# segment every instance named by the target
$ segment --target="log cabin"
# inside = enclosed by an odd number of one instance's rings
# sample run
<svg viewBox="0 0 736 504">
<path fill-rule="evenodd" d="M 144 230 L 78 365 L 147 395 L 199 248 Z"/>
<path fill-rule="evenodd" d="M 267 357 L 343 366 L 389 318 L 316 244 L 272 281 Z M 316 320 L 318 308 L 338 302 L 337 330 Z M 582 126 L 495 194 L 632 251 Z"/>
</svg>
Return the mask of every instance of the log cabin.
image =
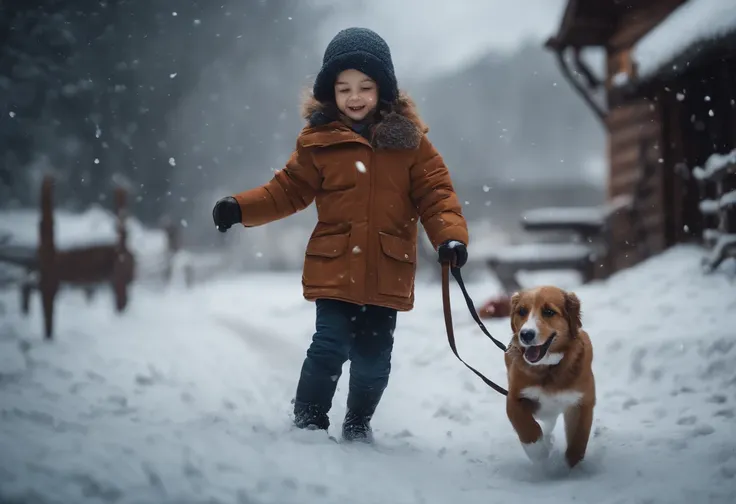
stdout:
<svg viewBox="0 0 736 504">
<path fill-rule="evenodd" d="M 736 153 L 736 0 L 568 0 L 557 31 L 544 45 L 556 56 L 562 73 L 597 117 L 607 136 L 607 199 L 629 197 L 631 202 L 625 219 L 616 219 L 610 234 L 610 273 L 625 268 L 679 243 L 688 242 L 705 243 L 708 237 L 722 238 L 721 245 L 731 243 L 736 233 L 736 220 L 733 216 L 736 163 L 718 163 L 720 174 L 711 189 L 705 188 L 702 174 L 719 159 L 733 159 Z M 721 218 L 709 228 L 705 209 L 722 211 Z M 601 54 L 602 63 L 597 71 L 589 55 Z"/>
</svg>

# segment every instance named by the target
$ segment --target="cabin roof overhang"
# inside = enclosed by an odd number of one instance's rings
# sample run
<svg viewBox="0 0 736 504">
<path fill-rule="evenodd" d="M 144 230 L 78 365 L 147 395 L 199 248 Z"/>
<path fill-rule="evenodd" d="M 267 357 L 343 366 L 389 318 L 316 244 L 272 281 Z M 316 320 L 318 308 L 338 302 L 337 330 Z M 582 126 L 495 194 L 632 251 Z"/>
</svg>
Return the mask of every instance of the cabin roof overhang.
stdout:
<svg viewBox="0 0 736 504">
<path fill-rule="evenodd" d="M 635 77 L 623 86 L 626 94 L 646 94 L 647 90 L 673 82 L 682 75 L 697 71 L 701 66 L 709 62 L 736 58 L 736 11 L 727 7 L 718 0 L 688 0 L 637 42 L 632 49 L 632 56 L 637 68 Z"/>
<path fill-rule="evenodd" d="M 605 46 L 615 28 L 615 10 L 614 0 L 568 0 L 560 25 L 556 34 L 551 37 L 546 41 L 545 46 L 550 49 L 558 52 L 568 47 L 580 48 L 594 46 Z"/>
</svg>

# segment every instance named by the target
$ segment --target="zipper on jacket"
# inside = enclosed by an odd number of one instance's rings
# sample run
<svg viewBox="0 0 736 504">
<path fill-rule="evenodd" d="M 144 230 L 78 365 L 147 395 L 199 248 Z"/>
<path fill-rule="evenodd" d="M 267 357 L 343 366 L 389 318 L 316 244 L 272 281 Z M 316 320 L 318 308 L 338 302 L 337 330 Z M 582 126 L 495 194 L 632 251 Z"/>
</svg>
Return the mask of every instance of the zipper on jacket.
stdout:
<svg viewBox="0 0 736 504">
<path fill-rule="evenodd" d="M 366 247 L 367 251 L 366 270 L 365 274 L 366 278 L 366 297 L 368 302 L 372 302 L 378 295 L 378 271 L 380 259 L 380 243 L 378 243 L 379 250 L 373 251 L 373 245 L 374 240 L 370 238 L 373 233 L 373 215 L 375 184 L 375 149 L 370 145 L 369 167 L 367 171 L 369 175 L 369 185 L 367 227 L 368 234 Z M 370 276 L 369 266 L 371 257 L 375 257 L 375 270 L 372 276 Z M 368 281 L 370 277 L 370 286 Z"/>
</svg>

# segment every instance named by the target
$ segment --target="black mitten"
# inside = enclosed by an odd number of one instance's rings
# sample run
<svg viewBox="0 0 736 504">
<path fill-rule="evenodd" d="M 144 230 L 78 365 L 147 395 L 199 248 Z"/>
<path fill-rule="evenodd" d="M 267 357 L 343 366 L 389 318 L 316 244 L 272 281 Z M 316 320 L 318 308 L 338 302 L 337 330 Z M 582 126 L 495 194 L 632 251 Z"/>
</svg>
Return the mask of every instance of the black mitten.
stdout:
<svg viewBox="0 0 736 504">
<path fill-rule="evenodd" d="M 242 216 L 239 203 L 232 196 L 228 196 L 217 201 L 212 212 L 214 222 L 217 228 L 221 232 L 225 232 L 233 225 L 242 222 Z"/>
<path fill-rule="evenodd" d="M 456 240 L 448 240 L 440 245 L 438 249 L 439 261 L 441 263 L 446 262 L 450 262 L 451 266 L 459 268 L 465 265 L 468 259 L 468 254 L 466 245 Z"/>
</svg>

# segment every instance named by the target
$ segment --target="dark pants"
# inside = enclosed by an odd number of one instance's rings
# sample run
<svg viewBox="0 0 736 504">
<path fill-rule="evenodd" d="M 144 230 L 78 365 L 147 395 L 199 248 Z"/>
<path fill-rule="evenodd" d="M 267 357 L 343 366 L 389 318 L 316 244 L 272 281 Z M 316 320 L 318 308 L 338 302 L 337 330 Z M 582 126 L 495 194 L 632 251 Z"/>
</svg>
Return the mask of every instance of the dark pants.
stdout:
<svg viewBox="0 0 736 504">
<path fill-rule="evenodd" d="M 393 347 L 393 334 L 396 324 L 397 310 L 371 305 L 363 306 L 335 300 L 319 299 L 316 303 L 316 331 L 306 354 L 297 388 L 294 407 L 295 420 L 298 425 L 312 424 L 326 429 L 329 425 L 328 415 L 344 363 L 350 358 L 350 377 L 347 404 L 348 414 L 370 420 L 388 383 L 391 366 L 391 355 Z"/>
</svg>

